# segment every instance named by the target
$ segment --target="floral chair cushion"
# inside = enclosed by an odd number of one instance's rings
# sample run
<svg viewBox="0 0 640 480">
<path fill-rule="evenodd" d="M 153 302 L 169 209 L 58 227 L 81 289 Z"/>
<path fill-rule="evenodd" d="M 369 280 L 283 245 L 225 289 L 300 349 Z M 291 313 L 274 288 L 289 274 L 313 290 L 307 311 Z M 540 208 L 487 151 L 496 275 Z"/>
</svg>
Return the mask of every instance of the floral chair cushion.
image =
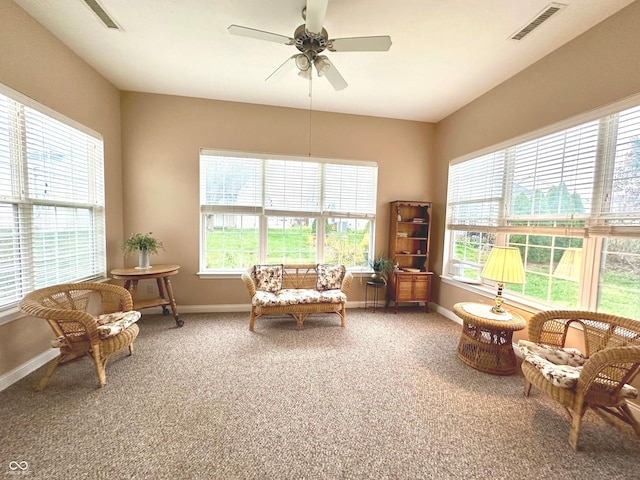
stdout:
<svg viewBox="0 0 640 480">
<path fill-rule="evenodd" d="M 342 287 L 342 283 L 346 270 L 345 265 L 329 265 L 317 264 L 316 268 L 317 274 L 316 290 L 321 291 L 339 289 Z"/>
<path fill-rule="evenodd" d="M 258 291 L 272 292 L 276 293 L 280 291 L 282 287 L 283 271 L 283 264 L 278 265 L 254 265 L 252 272 L 252 277 Z"/>
<path fill-rule="evenodd" d="M 575 387 L 583 368 L 584 363 L 588 360 L 579 350 L 571 348 L 563 348 L 540 344 L 524 340 L 520 340 L 518 345 L 524 357 L 524 361 L 534 366 L 544 377 L 547 380 L 557 387 L 570 389 Z M 621 390 L 620 397 L 623 398 L 635 399 L 638 395 L 637 389 L 628 384 L 624 384 Z"/>
<path fill-rule="evenodd" d="M 100 315 L 97 319 L 98 325 L 98 332 L 101 339 L 105 339 L 114 336 L 118 334 L 139 320 L 141 316 L 141 312 L 133 310 L 128 312 L 118 312 Z"/>
<path fill-rule="evenodd" d="M 520 340 L 518 344 L 524 358 L 525 357 L 530 354 L 535 354 L 556 365 L 567 365 L 576 367 L 584 365 L 584 364 L 588 358 L 578 350 L 574 348 L 567 348 L 555 347 L 543 344 L 536 343 L 525 340 Z"/>
<path fill-rule="evenodd" d="M 98 316 L 96 320 L 98 324 L 98 332 L 100 339 L 105 339 L 114 336 L 118 334 L 139 320 L 141 316 L 140 311 L 135 311 L 123 312 L 121 311 Z M 66 341 L 64 336 L 60 336 L 51 341 L 51 348 L 60 348 L 66 345 Z"/>
</svg>

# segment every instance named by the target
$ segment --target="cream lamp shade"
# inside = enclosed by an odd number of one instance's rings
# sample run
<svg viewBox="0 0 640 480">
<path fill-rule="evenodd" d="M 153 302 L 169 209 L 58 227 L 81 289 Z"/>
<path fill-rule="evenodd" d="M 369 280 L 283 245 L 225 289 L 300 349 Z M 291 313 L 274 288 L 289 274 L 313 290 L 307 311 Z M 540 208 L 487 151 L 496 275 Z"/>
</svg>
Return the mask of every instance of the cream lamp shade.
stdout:
<svg viewBox="0 0 640 480">
<path fill-rule="evenodd" d="M 525 282 L 525 274 L 522 260 L 519 249 L 514 247 L 502 247 L 498 246 L 492 248 L 486 263 L 480 277 L 498 282 L 498 291 L 492 312 L 502 314 L 507 312 L 501 306 L 503 302 L 502 294 L 502 290 L 505 283 L 521 284 Z"/>
</svg>

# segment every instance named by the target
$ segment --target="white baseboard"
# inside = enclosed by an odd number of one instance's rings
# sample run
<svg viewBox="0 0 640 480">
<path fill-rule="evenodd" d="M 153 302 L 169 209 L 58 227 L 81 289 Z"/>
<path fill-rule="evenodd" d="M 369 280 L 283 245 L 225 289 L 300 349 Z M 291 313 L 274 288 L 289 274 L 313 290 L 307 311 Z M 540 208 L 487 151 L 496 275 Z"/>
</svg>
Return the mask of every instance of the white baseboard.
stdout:
<svg viewBox="0 0 640 480">
<path fill-rule="evenodd" d="M 188 305 L 182 306 L 178 305 L 178 313 L 222 313 L 245 312 L 250 312 L 250 304 L 214 304 L 212 305 Z M 156 308 L 148 308 L 141 311 L 141 315 L 150 314 L 159 314 L 163 312 L 160 306 Z M 348 309 L 357 308 L 364 308 L 364 302 L 347 302 L 346 306 Z"/>
<path fill-rule="evenodd" d="M 59 353 L 59 349 L 50 349 L 32 358 L 26 362 L 12 370 L 0 376 L 0 392 L 47 363 L 57 357 Z"/>
</svg>

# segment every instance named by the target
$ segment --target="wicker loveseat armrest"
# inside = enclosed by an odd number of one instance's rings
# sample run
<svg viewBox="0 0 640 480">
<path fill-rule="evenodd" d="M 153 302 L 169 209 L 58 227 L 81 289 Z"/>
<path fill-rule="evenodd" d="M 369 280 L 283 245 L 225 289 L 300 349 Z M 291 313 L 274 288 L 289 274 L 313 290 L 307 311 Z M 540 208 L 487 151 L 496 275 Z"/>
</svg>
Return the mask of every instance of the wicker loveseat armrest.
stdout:
<svg viewBox="0 0 640 480">
<path fill-rule="evenodd" d="M 593 354 L 585 363 L 576 386 L 576 392 L 585 396 L 593 392 L 608 395 L 611 404 L 617 403 L 619 394 L 623 386 L 630 383 L 640 371 L 640 346 L 622 346 L 620 347 L 609 347 Z"/>
<path fill-rule="evenodd" d="M 351 282 L 352 284 L 353 277 L 352 273 L 348 271 L 346 271 L 342 281 L 341 288 L 342 293 L 347 294 L 350 288 Z"/>
<path fill-rule="evenodd" d="M 244 282 L 246 287 L 247 287 L 250 297 L 252 299 L 256 292 L 256 287 L 254 282 L 249 272 L 243 272 L 241 276 L 241 278 Z"/>
</svg>

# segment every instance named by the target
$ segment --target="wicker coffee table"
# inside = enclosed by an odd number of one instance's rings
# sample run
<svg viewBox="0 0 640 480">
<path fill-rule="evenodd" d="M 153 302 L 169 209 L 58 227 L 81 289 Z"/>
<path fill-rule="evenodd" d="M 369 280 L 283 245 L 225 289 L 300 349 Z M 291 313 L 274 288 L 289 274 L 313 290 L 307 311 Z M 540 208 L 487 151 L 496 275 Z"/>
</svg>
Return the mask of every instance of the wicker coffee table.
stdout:
<svg viewBox="0 0 640 480">
<path fill-rule="evenodd" d="M 512 345 L 512 333 L 526 328 L 526 322 L 520 315 L 510 312 L 500 315 L 491 312 L 492 305 L 467 302 L 454 304 L 453 310 L 463 321 L 463 328 L 458 346 L 457 355 L 464 363 L 478 370 L 492 374 L 509 375 L 517 372 L 517 362 Z"/>
</svg>

